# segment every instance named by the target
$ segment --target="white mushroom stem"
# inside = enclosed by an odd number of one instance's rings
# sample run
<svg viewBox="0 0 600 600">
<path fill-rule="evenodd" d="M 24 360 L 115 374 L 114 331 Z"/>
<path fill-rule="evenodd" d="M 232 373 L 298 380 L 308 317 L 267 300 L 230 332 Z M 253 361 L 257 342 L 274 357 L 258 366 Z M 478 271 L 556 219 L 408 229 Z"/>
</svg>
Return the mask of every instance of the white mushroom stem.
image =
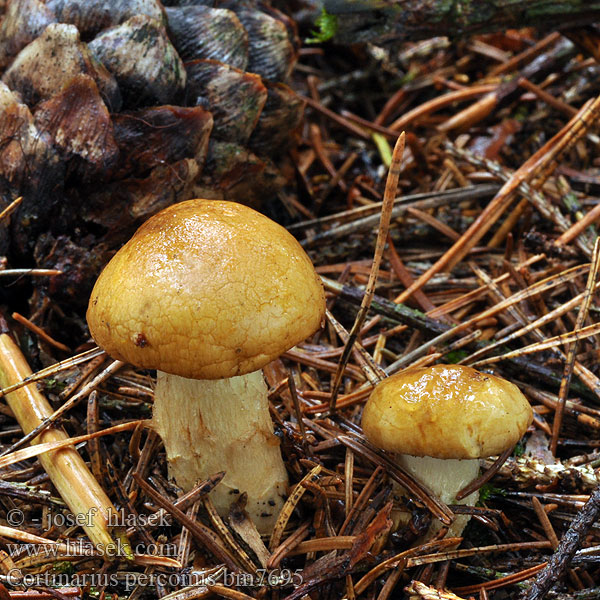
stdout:
<svg viewBox="0 0 600 600">
<path fill-rule="evenodd" d="M 247 511 L 262 534 L 271 532 L 284 501 L 288 479 L 277 438 L 274 433 L 268 406 L 267 388 L 260 370 L 241 376 L 218 380 L 194 380 L 158 371 L 153 414 L 153 426 L 162 439 L 166 450 L 170 473 L 180 487 L 188 491 L 199 481 L 223 470 L 227 474 L 211 494 L 211 499 L 222 516 L 227 516 L 231 504 L 245 491 L 248 495 Z"/>
<path fill-rule="evenodd" d="M 444 459 L 429 457 L 418 457 L 402 454 L 397 456 L 397 463 L 410 473 L 428 489 L 446 504 L 458 504 L 474 506 L 478 500 L 480 494 L 476 491 L 457 502 L 456 494 L 479 475 L 480 468 L 479 459 Z M 451 537 L 460 536 L 470 517 L 466 515 L 456 515 L 453 523 L 450 527 L 447 536 Z M 440 529 L 439 525 L 435 525 L 432 533 Z"/>
</svg>

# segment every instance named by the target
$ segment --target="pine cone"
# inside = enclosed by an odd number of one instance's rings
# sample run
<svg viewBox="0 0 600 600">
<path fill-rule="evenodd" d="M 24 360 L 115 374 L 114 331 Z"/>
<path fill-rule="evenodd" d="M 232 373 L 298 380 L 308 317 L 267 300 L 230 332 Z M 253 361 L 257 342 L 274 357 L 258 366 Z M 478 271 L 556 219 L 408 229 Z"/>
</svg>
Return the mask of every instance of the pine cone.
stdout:
<svg viewBox="0 0 600 600">
<path fill-rule="evenodd" d="M 302 104 L 285 82 L 289 79 L 297 54 L 297 38 L 293 22 L 268 5 L 250 0 L 220 2 L 180 0 L 163 7 L 159 0 L 7 0 L 0 31 L 0 209 L 21 195 L 24 200 L 9 221 L 0 222 L 0 253 L 8 255 L 11 264 L 59 268 L 66 274 L 51 280 L 46 291 L 61 299 L 85 301 L 90 284 L 113 249 L 119 246 L 144 219 L 170 204 L 194 197 L 226 198 L 254 205 L 279 188 L 283 180 L 273 160 L 283 152 L 302 118 Z"/>
</svg>

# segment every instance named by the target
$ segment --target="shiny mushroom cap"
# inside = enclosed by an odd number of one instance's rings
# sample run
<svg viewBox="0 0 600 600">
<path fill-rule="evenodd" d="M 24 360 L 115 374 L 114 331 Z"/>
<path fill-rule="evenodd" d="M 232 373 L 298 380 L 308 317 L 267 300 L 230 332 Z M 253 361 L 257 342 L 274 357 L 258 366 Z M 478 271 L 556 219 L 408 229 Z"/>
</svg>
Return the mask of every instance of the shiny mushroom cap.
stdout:
<svg viewBox="0 0 600 600">
<path fill-rule="evenodd" d="M 325 305 L 323 288 L 310 260 L 297 241 L 282 227 L 256 211 L 234 202 L 195 199 L 170 206 L 146 221 L 105 267 L 92 292 L 87 313 L 88 324 L 94 340 L 112 357 L 139 366 L 196 379 L 216 379 L 242 375 L 259 369 L 317 330 L 324 317 Z"/>
<path fill-rule="evenodd" d="M 373 444 L 382 449 L 404 454 L 449 459 L 470 459 L 497 455 L 516 444 L 532 421 L 532 410 L 527 400 L 515 385 L 499 377 L 479 372 L 472 368 L 458 365 L 437 365 L 430 367 L 409 369 L 387 378 L 377 385 L 364 408 L 362 426 L 365 434 Z"/>
</svg>

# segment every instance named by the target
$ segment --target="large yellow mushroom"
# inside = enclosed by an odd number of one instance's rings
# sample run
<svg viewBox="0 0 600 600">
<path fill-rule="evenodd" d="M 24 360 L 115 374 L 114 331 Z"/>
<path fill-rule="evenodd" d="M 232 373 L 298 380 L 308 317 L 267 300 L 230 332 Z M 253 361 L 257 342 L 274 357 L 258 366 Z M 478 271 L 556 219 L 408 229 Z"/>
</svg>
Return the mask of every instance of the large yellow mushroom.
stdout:
<svg viewBox="0 0 600 600">
<path fill-rule="evenodd" d="M 324 320 L 325 305 L 323 288 L 311 262 L 296 240 L 282 227 L 248 207 L 231 202 L 207 200 L 190 200 L 167 208 L 147 221 L 108 264 L 95 284 L 90 300 L 87 317 L 92 338 L 112 357 L 145 368 L 158 370 L 152 424 L 164 442 L 171 475 L 182 488 L 190 489 L 197 481 L 224 469 L 226 474 L 211 496 L 220 514 L 225 514 L 241 492 L 248 493 L 247 509 L 261 532 L 269 533 L 282 505 L 288 479 L 269 412 L 266 386 L 260 369 L 314 332 Z"/>
</svg>

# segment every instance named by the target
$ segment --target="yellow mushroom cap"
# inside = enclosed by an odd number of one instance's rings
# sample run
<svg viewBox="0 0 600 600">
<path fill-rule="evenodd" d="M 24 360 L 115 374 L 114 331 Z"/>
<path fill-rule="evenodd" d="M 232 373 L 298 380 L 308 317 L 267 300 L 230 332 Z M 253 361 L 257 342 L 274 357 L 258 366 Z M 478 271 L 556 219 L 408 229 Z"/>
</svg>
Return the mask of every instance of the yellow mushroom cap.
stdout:
<svg viewBox="0 0 600 600">
<path fill-rule="evenodd" d="M 387 378 L 376 386 L 363 410 L 362 425 L 364 433 L 373 444 L 385 450 L 416 456 L 428 456 L 447 459 L 470 459 L 497 455 L 516 444 L 532 421 L 532 408 L 517 386 L 499 377 L 479 372 L 472 368 L 459 365 L 436 365 L 431 367 L 409 369 Z"/>
<path fill-rule="evenodd" d="M 317 330 L 324 318 L 325 304 L 323 288 L 310 260 L 295 238 L 279 225 L 248 207 L 232 202 L 195 199 L 170 206 L 146 221 L 111 260 L 100 275 L 91 294 L 87 315 L 88 324 L 94 340 L 112 357 L 135 365 L 196 379 L 216 379 L 245 374 L 259 369 Z"/>
</svg>

